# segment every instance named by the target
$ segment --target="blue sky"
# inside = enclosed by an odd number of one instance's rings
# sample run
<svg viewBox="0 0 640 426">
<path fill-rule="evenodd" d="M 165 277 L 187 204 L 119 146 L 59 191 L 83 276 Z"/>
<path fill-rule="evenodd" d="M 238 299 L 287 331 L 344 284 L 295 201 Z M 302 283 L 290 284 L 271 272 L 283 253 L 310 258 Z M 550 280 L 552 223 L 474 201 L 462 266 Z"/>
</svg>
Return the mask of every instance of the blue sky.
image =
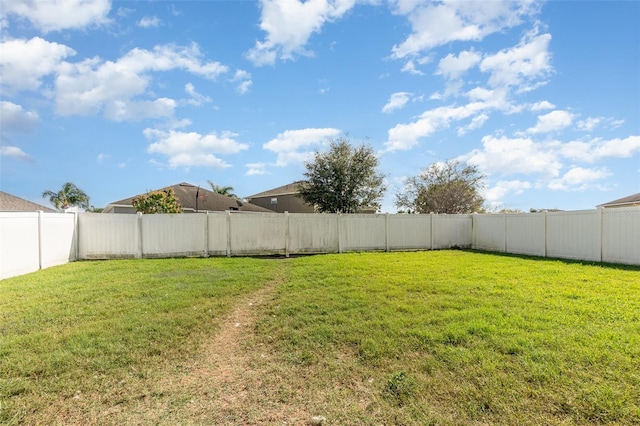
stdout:
<svg viewBox="0 0 640 426">
<path fill-rule="evenodd" d="M 184 181 L 207 187 L 208 179 L 244 197 L 304 178 L 304 163 L 317 150 L 326 149 L 329 139 L 347 135 L 355 145 L 367 142 L 377 154 L 388 185 L 382 211 L 395 212 L 395 198 L 407 176 L 414 176 L 433 163 L 453 159 L 474 164 L 487 176 L 484 194 L 488 207 L 527 210 L 531 208 L 590 209 L 603 202 L 640 192 L 640 1 L 392 1 L 322 0 L 204 1 L 34 1 L 0 0 L 1 129 L 0 190 L 46 205 L 43 190 L 57 190 L 69 180 L 91 195 L 91 204 L 100 208 L 113 201 Z"/>
</svg>

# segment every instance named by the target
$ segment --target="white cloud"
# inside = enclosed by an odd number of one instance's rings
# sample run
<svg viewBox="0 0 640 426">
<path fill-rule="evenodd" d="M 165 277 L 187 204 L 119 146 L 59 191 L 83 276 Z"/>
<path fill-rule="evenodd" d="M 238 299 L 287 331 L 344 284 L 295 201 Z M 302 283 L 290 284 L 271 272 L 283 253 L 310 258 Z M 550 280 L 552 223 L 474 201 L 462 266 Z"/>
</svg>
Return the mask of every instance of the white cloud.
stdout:
<svg viewBox="0 0 640 426">
<path fill-rule="evenodd" d="M 587 119 L 578 121 L 577 124 L 578 128 L 581 130 L 587 131 L 591 131 L 595 128 L 602 122 L 602 118 L 600 117 L 588 117 Z"/>
<path fill-rule="evenodd" d="M 14 15 L 20 18 L 28 20 L 33 26 L 44 32 L 57 31 L 67 29 L 81 29 L 88 26 L 105 24 L 109 22 L 108 16 L 111 6 L 111 0 L 48 0 L 44 1 L 36 0 L 13 0 L 2 2 L 1 12 L 2 16 Z"/>
<path fill-rule="evenodd" d="M 466 126 L 460 127 L 457 132 L 458 136 L 462 136 L 468 132 L 468 131 L 477 129 L 483 126 L 483 125 L 489 118 L 488 114 L 482 113 L 473 118 L 470 123 Z"/>
<path fill-rule="evenodd" d="M 411 61 L 407 61 L 401 70 L 402 72 L 406 72 L 415 75 L 424 75 L 424 73 L 418 69 L 416 67 L 414 61 L 410 60 Z"/>
<path fill-rule="evenodd" d="M 555 179 L 550 182 L 548 186 L 550 189 L 557 190 L 584 190 L 592 186 L 594 181 L 597 181 L 605 178 L 611 175 L 611 174 L 606 167 L 588 169 L 580 167 L 573 167 L 559 179 Z"/>
<path fill-rule="evenodd" d="M 413 94 L 409 92 L 397 92 L 392 94 L 387 102 L 382 109 L 382 112 L 387 113 L 403 108 L 410 99 Z"/>
<path fill-rule="evenodd" d="M 485 136 L 482 140 L 483 148 L 474 150 L 460 158 L 478 166 L 484 173 L 504 175 L 515 174 L 537 174 L 550 177 L 557 177 L 562 167 L 554 150 L 545 145 L 536 143 L 528 138 L 516 138 Z"/>
<path fill-rule="evenodd" d="M 409 150 L 418 144 L 419 139 L 426 137 L 439 130 L 446 128 L 454 121 L 459 121 L 475 115 L 492 106 L 483 102 L 473 102 L 466 105 L 458 107 L 449 106 L 441 107 L 424 112 L 417 121 L 406 124 L 399 124 L 388 130 L 388 140 L 385 144 L 385 151 L 390 152 L 400 150 Z"/>
<path fill-rule="evenodd" d="M 230 81 L 237 84 L 237 90 L 239 94 L 244 94 L 248 92 L 252 84 L 251 75 L 249 72 L 242 70 L 236 70 L 236 71 L 233 77 Z"/>
<path fill-rule="evenodd" d="M 548 49 L 551 38 L 551 34 L 537 34 L 535 29 L 532 33 L 526 35 L 517 46 L 502 50 L 495 54 L 485 56 L 480 63 L 480 71 L 491 73 L 488 82 L 491 87 L 517 87 L 517 92 L 525 92 L 530 91 L 542 84 L 545 84 L 544 78 L 551 74 L 550 54 Z"/>
<path fill-rule="evenodd" d="M 555 107 L 555 105 L 545 100 L 546 101 L 541 101 L 533 104 L 531 105 L 530 110 L 535 112 L 536 111 L 547 110 L 556 108 Z"/>
<path fill-rule="evenodd" d="M 227 72 L 227 67 L 217 62 L 203 62 L 197 45 L 193 44 L 189 46 L 163 45 L 154 47 L 152 51 L 135 48 L 115 62 L 102 60 L 96 57 L 72 64 L 66 63 L 59 67 L 59 74 L 56 80 L 56 91 L 55 108 L 58 115 L 90 115 L 98 113 L 104 109 L 106 118 L 120 120 L 134 120 L 145 118 L 145 114 L 135 107 L 140 101 L 153 108 L 147 116 L 165 116 L 173 106 L 172 101 L 164 97 L 155 100 L 133 101 L 133 98 L 146 94 L 151 78 L 151 73 L 180 69 L 212 80 L 221 74 Z M 131 111 L 131 117 L 127 116 L 126 111 Z M 123 105 L 132 107 L 123 109 Z"/>
<path fill-rule="evenodd" d="M 34 160 L 32 157 L 20 149 L 19 147 L 2 145 L 0 148 L 0 157 L 7 157 L 30 162 L 33 162 Z"/>
<path fill-rule="evenodd" d="M 559 110 L 555 110 L 544 115 L 538 116 L 537 124 L 533 127 L 527 129 L 527 132 L 536 134 L 537 133 L 546 133 L 561 130 L 571 125 L 575 116 L 567 111 Z"/>
<path fill-rule="evenodd" d="M 245 165 L 248 169 L 246 173 L 244 174 L 247 176 L 259 175 L 263 175 L 267 174 L 266 169 L 267 164 L 265 163 L 249 163 Z"/>
<path fill-rule="evenodd" d="M 191 83 L 187 83 L 185 86 L 185 92 L 192 97 L 186 102 L 195 106 L 199 106 L 205 103 L 211 102 L 211 98 L 203 95 L 197 92 L 194 85 Z"/>
<path fill-rule="evenodd" d="M 153 101 L 139 101 L 117 100 L 108 103 L 105 107 L 104 114 L 105 118 L 115 122 L 124 121 L 138 121 L 150 118 L 172 117 L 177 103 L 173 99 L 165 98 L 160 98 Z"/>
<path fill-rule="evenodd" d="M 457 79 L 468 70 L 478 64 L 481 59 L 481 55 L 473 51 L 463 51 L 457 56 L 450 54 L 440 60 L 435 74 L 443 75 L 449 79 Z"/>
<path fill-rule="evenodd" d="M 28 133 L 32 132 L 39 122 L 39 117 L 36 111 L 26 111 L 19 105 L 6 101 L 0 101 L 0 128 L 2 133 L 11 132 L 17 132 Z"/>
<path fill-rule="evenodd" d="M 559 142 L 556 148 L 560 155 L 572 160 L 592 163 L 608 157 L 621 158 L 628 158 L 637 153 L 640 153 L 640 136 L 630 136 L 623 139 L 617 138 L 606 140 L 599 138 L 593 139 L 589 141 L 573 141 L 563 144 Z"/>
<path fill-rule="evenodd" d="M 158 17 L 154 16 L 145 16 L 139 21 L 138 21 L 137 25 L 142 28 L 155 28 L 160 26 L 162 22 Z"/>
<path fill-rule="evenodd" d="M 97 161 L 98 163 L 102 163 L 112 157 L 110 156 L 112 155 L 108 154 L 100 153 L 97 157 Z"/>
<path fill-rule="evenodd" d="M 293 59 L 295 54 L 309 55 L 304 47 L 313 33 L 319 33 L 326 22 L 330 22 L 340 18 L 355 5 L 355 0 L 309 0 L 304 2 L 297 0 L 261 0 L 262 10 L 260 28 L 267 33 L 264 42 L 257 41 L 254 47 L 247 52 L 246 57 L 257 66 L 272 64 L 278 59 L 285 60 Z"/>
<path fill-rule="evenodd" d="M 238 135 L 231 132 L 222 132 L 219 136 L 214 132 L 204 135 L 194 132 L 163 131 L 156 129 L 147 128 L 143 132 L 146 138 L 153 141 L 148 147 L 147 152 L 161 154 L 168 157 L 168 165 L 172 168 L 180 167 L 201 166 L 219 169 L 230 167 L 230 165 L 216 156 L 236 153 L 248 149 L 248 145 L 234 140 Z"/>
<path fill-rule="evenodd" d="M 509 193 L 514 193 L 515 195 L 519 195 L 523 193 L 525 189 L 528 189 L 532 187 L 531 183 L 527 181 L 514 180 L 508 181 L 504 181 L 500 180 L 493 187 L 489 188 L 485 191 L 484 196 L 487 202 L 494 204 L 499 203 L 502 198 Z"/>
<path fill-rule="evenodd" d="M 279 134 L 273 139 L 263 145 L 264 149 L 277 153 L 278 157 L 275 165 L 280 166 L 285 166 L 289 164 L 303 162 L 309 159 L 312 152 L 308 150 L 300 151 L 302 149 L 306 149 L 312 146 L 321 144 L 327 141 L 328 138 L 334 137 L 341 133 L 340 130 L 332 128 L 306 128 L 308 129 L 288 130 Z"/>
<path fill-rule="evenodd" d="M 0 43 L 0 74 L 2 78 L 2 91 L 12 93 L 23 90 L 36 90 L 41 86 L 43 77 L 56 72 L 65 58 L 77 54 L 74 50 L 65 45 L 47 41 L 37 36 L 29 40 L 21 39 L 8 40 Z"/>
<path fill-rule="evenodd" d="M 423 51 L 454 41 L 478 41 L 490 34 L 520 24 L 524 16 L 532 15 L 537 12 L 536 3 L 528 0 L 521 1 L 504 0 L 500 1 L 454 1 L 432 2 L 396 1 L 394 13 L 407 16 L 412 28 L 412 33 L 400 44 L 393 47 L 392 52 L 392 57 L 399 59 L 416 55 Z"/>
</svg>

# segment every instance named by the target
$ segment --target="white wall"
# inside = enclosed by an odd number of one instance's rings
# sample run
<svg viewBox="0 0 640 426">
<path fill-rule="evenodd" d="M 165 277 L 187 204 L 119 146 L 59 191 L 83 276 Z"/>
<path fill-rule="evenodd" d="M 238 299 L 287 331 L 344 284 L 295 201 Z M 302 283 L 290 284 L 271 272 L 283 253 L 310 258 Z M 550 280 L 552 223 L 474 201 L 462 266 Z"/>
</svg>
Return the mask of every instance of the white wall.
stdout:
<svg viewBox="0 0 640 426">
<path fill-rule="evenodd" d="M 0 278 L 5 278 L 19 275 L 35 271 L 39 269 L 39 239 L 38 212 L 22 213 L 0 212 Z"/>
<path fill-rule="evenodd" d="M 334 214 L 304 213 L 292 213 L 288 214 L 289 226 L 289 252 L 294 253 L 327 253 L 339 251 L 338 215 Z"/>
<path fill-rule="evenodd" d="M 602 214 L 602 261 L 606 262 L 634 264 L 640 263 L 640 213 L 639 215 L 640 208 L 635 207 L 633 208 L 621 208 L 605 209 Z"/>
<path fill-rule="evenodd" d="M 47 213 L 42 213 L 41 220 L 41 234 L 40 232 L 41 243 L 40 256 L 41 254 L 40 267 L 45 268 L 67 263 L 76 259 L 77 243 L 76 245 L 77 214 Z"/>
<path fill-rule="evenodd" d="M 143 257 L 155 257 L 204 256 L 208 255 L 207 215 L 203 214 L 149 214 L 145 215 L 138 215 L 141 219 L 142 253 Z"/>
<path fill-rule="evenodd" d="M 78 255 L 79 259 L 95 259 L 128 258 L 142 257 L 140 240 L 139 219 L 138 215 L 124 214 L 99 214 L 86 213 L 79 214 L 78 223 Z"/>
<path fill-rule="evenodd" d="M 5 278 L 78 259 L 98 259 L 152 257 L 316 253 L 379 250 L 440 249 L 455 247 L 471 247 L 476 249 L 541 256 L 632 264 L 640 264 L 640 207 L 617 209 L 538 213 L 485 215 L 418 215 L 233 213 L 157 215 L 143 215 L 80 213 L 74 214 L 0 212 L 0 278 Z"/>
<path fill-rule="evenodd" d="M 546 212 L 546 257 L 577 259 L 592 261 L 600 261 L 600 254 L 601 246 L 600 241 L 601 231 L 601 227 L 599 219 L 600 214 L 598 210 L 585 210 L 581 211 L 561 212 Z"/>
</svg>

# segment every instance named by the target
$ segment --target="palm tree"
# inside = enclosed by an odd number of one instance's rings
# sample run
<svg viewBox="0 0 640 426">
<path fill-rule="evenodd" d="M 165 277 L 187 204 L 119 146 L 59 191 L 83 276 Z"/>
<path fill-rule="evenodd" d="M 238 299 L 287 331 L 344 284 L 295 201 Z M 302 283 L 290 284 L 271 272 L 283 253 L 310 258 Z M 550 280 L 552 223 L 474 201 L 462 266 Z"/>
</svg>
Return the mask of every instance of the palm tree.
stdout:
<svg viewBox="0 0 640 426">
<path fill-rule="evenodd" d="M 49 201 L 58 209 L 66 209 L 72 206 L 77 206 L 81 208 L 88 209 L 89 207 L 89 196 L 74 184 L 69 181 L 62 186 L 61 191 L 55 192 L 47 190 L 42 193 L 42 198 L 49 198 Z"/>
<path fill-rule="evenodd" d="M 213 182 L 209 180 L 207 181 L 211 187 L 212 191 L 217 193 L 223 195 L 236 199 L 240 199 L 237 195 L 232 192 L 234 188 L 230 186 L 219 186 L 213 183 Z"/>
</svg>

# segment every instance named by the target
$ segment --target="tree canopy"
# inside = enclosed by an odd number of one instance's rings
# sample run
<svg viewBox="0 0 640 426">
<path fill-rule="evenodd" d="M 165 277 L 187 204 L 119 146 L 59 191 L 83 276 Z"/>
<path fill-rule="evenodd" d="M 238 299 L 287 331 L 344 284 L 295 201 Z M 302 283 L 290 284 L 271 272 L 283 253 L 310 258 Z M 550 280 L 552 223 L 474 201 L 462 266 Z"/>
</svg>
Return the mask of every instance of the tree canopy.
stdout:
<svg viewBox="0 0 640 426">
<path fill-rule="evenodd" d="M 209 180 L 207 181 L 210 186 L 212 191 L 222 195 L 223 195 L 239 200 L 241 199 L 234 193 L 233 194 L 234 188 L 230 186 L 220 186 L 216 184 L 210 180 Z"/>
<path fill-rule="evenodd" d="M 449 160 L 443 163 L 435 163 L 422 171 L 419 175 L 407 178 L 404 192 L 397 194 L 396 203 L 397 208 L 406 208 L 413 213 L 430 213 L 463 214 L 483 211 L 484 198 L 479 194 L 484 185 L 483 181 L 484 177 L 475 166 L 461 163 L 455 160 Z"/>
<path fill-rule="evenodd" d="M 299 196 L 306 202 L 315 206 L 319 212 L 340 213 L 355 213 L 362 208 L 373 208 L 378 210 L 380 206 L 379 201 L 382 197 L 386 188 L 384 184 L 384 176 L 378 172 L 378 159 L 369 145 L 363 144 L 358 147 L 352 147 L 348 139 L 342 137 L 331 141 L 329 150 L 325 152 L 315 151 L 313 161 L 305 163 L 306 171 L 304 175 L 307 179 L 300 183 Z"/>
<path fill-rule="evenodd" d="M 183 213 L 183 209 L 172 188 L 168 188 L 160 190 L 153 191 L 137 196 L 132 202 L 133 207 L 139 212 L 146 214 L 171 213 Z"/>
<path fill-rule="evenodd" d="M 89 209 L 89 196 L 74 184 L 70 182 L 66 182 L 58 192 L 54 192 L 50 190 L 45 190 L 42 194 L 42 198 L 49 198 L 49 201 L 54 205 L 56 209 L 61 209 L 63 210 L 75 206 L 86 209 Z"/>
</svg>

